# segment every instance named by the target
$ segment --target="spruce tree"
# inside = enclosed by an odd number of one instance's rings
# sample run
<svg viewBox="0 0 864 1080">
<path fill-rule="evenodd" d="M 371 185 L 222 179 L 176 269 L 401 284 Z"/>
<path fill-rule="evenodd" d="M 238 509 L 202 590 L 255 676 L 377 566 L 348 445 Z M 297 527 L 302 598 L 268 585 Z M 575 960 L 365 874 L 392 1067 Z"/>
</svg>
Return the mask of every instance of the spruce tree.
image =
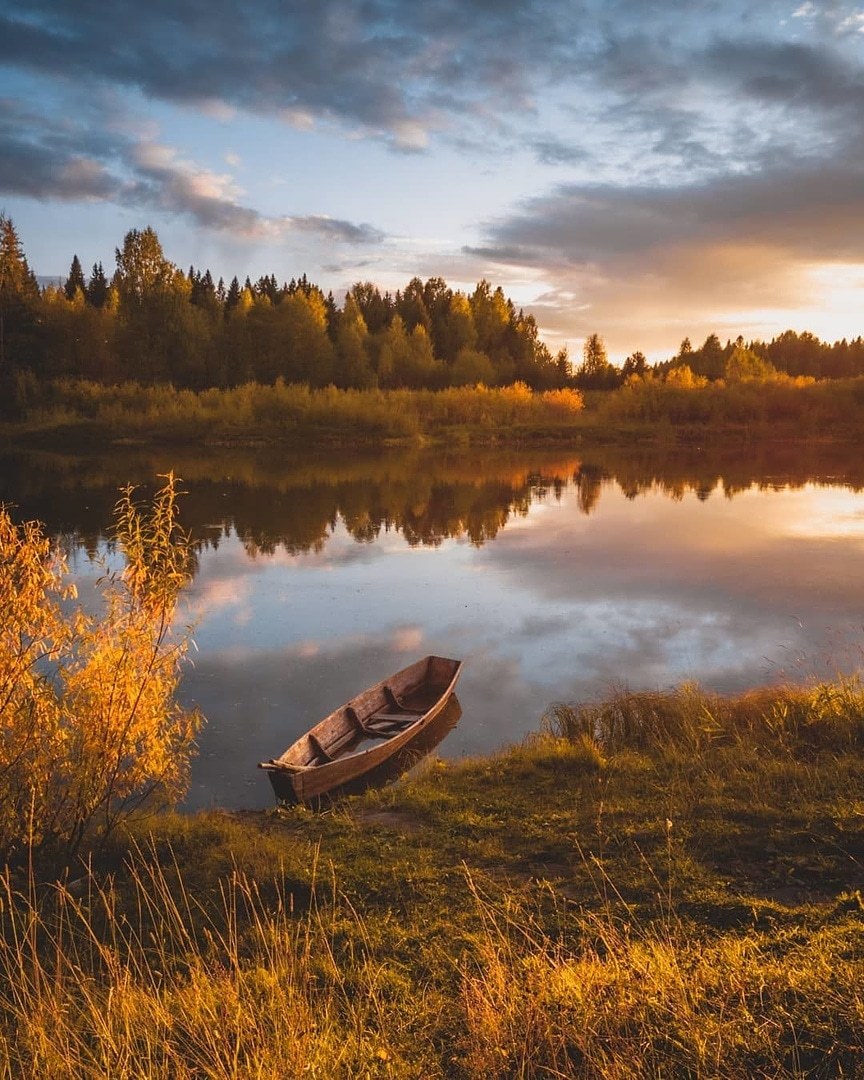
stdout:
<svg viewBox="0 0 864 1080">
<path fill-rule="evenodd" d="M 74 254 L 67 279 L 64 288 L 66 298 L 70 301 L 74 300 L 79 290 L 82 294 L 86 294 L 86 284 L 82 268 L 77 254 Z"/>
<path fill-rule="evenodd" d="M 32 298 L 32 276 L 13 222 L 4 214 L 0 212 L 0 287 L 7 297 L 17 295 Z"/>
<path fill-rule="evenodd" d="M 35 277 L 29 267 L 13 222 L 4 214 L 0 212 L 0 381 L 7 374 L 10 367 L 24 368 L 31 365 L 35 340 L 36 319 L 34 309 L 40 295 Z"/>
<path fill-rule="evenodd" d="M 235 274 L 229 286 L 225 301 L 225 313 L 228 314 L 239 304 L 241 291 L 237 277 Z"/>
<path fill-rule="evenodd" d="M 95 308 L 102 308 L 107 301 L 109 285 L 101 261 L 93 265 L 89 282 L 85 293 L 88 303 Z"/>
</svg>

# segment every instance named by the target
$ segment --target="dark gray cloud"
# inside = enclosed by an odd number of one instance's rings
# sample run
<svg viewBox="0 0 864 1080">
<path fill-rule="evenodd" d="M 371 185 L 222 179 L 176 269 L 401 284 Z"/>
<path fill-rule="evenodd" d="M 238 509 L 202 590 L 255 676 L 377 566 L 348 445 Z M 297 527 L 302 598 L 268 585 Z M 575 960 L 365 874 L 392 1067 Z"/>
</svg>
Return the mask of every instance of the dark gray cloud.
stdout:
<svg viewBox="0 0 864 1080">
<path fill-rule="evenodd" d="M 246 236 L 266 229 L 268 222 L 255 210 L 242 206 L 221 188 L 220 180 L 179 161 L 161 146 L 135 144 L 120 136 L 99 146 L 88 145 L 87 135 L 57 130 L 56 125 L 31 119 L 24 129 L 20 111 L 0 105 L 0 190 L 33 198 L 48 200 L 112 202 L 188 216 L 201 226 Z"/>
<path fill-rule="evenodd" d="M 728 83 L 742 94 L 754 99 L 822 112 L 846 112 L 859 123 L 864 109 L 864 67 L 832 48 L 799 42 L 780 43 L 767 40 L 747 41 L 723 39 L 714 43 L 705 53 L 705 66 L 712 78 Z"/>
<path fill-rule="evenodd" d="M 568 141 L 557 138 L 552 134 L 534 140 L 531 146 L 540 164 L 555 166 L 580 164 L 585 163 L 591 156 L 585 148 Z"/>
<path fill-rule="evenodd" d="M 521 210 L 488 227 L 491 243 L 480 252 L 503 261 L 542 265 L 581 265 L 612 260 L 639 259 L 679 245 L 705 246 L 711 243 L 743 242 L 769 245 L 802 258 L 864 259 L 864 162 L 805 167 L 782 161 L 774 170 L 746 176 L 721 176 L 696 184 L 679 184 L 662 188 L 601 185 L 564 185 L 545 196 L 528 201 Z"/>
<path fill-rule="evenodd" d="M 103 136 L 58 119 L 48 119 L 11 99 L 0 99 L 0 190 L 34 196 L 67 199 L 110 198 L 117 187 L 98 159 L 111 153 L 109 143 Z"/>
<path fill-rule="evenodd" d="M 808 33 L 806 41 L 780 32 L 776 24 L 746 34 L 726 20 L 711 24 L 701 40 L 664 40 L 653 25 L 610 35 L 595 55 L 592 71 L 596 86 L 603 89 L 598 118 L 628 149 L 622 156 L 638 179 L 664 184 L 670 166 L 698 175 L 747 172 L 763 168 L 780 156 L 806 160 L 826 159 L 855 146 L 859 154 L 864 115 L 864 56 L 841 38 Z M 794 30 L 805 29 L 793 18 Z M 578 105 L 571 108 L 575 119 Z"/>
<path fill-rule="evenodd" d="M 88 0 L 70 5 L 56 0 L 0 4 L 0 65 L 89 85 L 96 83 L 142 91 L 148 97 L 190 106 L 217 104 L 302 123 L 316 117 L 383 136 L 396 148 L 413 151 L 424 147 L 430 134 L 445 129 L 456 141 L 481 133 L 484 142 L 526 140 L 542 164 L 582 164 L 587 153 L 577 138 L 537 134 L 538 93 L 559 90 L 560 106 L 588 125 L 607 124 L 619 155 L 634 160 L 646 151 L 697 169 L 721 167 L 730 132 L 741 128 L 741 117 L 734 117 L 720 139 L 713 114 L 718 103 L 779 102 L 797 110 L 821 107 L 853 111 L 861 100 L 860 58 L 845 43 L 858 11 L 854 4 L 806 4 L 800 7 L 776 0 L 755 7 L 740 0 L 721 5 L 710 0 L 697 0 L 683 9 L 669 0 L 646 7 L 631 0 L 531 0 L 521 3 L 486 0 L 431 0 L 411 5 L 391 0 L 257 0 L 209 5 L 197 0 L 179 5 L 160 0 L 145 5 L 118 0 L 107 19 L 104 6 Z M 639 136 L 629 151 L 622 141 L 629 132 Z"/>
<path fill-rule="evenodd" d="M 672 86 L 683 89 L 699 74 L 699 55 L 718 28 L 736 27 L 743 44 L 765 28 L 776 34 L 781 17 L 813 36 L 837 41 L 840 27 L 856 14 L 854 5 L 833 5 L 831 18 L 790 19 L 791 5 L 773 0 L 757 7 L 739 0 L 724 5 L 698 0 L 684 9 L 669 0 L 647 7 L 632 0 L 530 0 L 526 2 L 435 0 L 410 5 L 397 0 L 267 0 L 171 3 L 161 0 L 146 4 L 117 0 L 109 11 L 90 0 L 70 4 L 59 0 L 31 0 L 0 5 L 0 63 L 50 76 L 134 88 L 155 99 L 190 105 L 217 102 L 263 114 L 331 119 L 385 135 L 396 147 L 415 148 L 426 133 L 444 127 L 462 129 L 472 120 L 484 126 L 509 125 L 515 114 L 534 115 L 538 88 L 601 84 L 624 96 L 659 95 Z"/>
<path fill-rule="evenodd" d="M 390 0 L 323 0 L 313 4 L 303 0 L 258 0 L 250 4 L 205 5 L 199 1 L 178 5 L 161 0 L 143 5 L 124 0 L 112 5 L 109 18 L 103 5 L 87 2 L 70 5 L 51 0 L 32 0 L 25 9 L 13 3 L 0 13 L 0 63 L 41 73 L 136 88 L 148 96 L 177 103 L 195 104 L 213 100 L 264 114 L 306 112 L 387 133 L 396 144 L 413 145 L 417 123 L 435 126 L 437 114 L 458 107 L 463 110 L 494 99 L 500 108 L 525 105 L 535 78 L 531 65 L 542 54 L 547 72 L 563 63 L 570 46 L 555 31 L 561 27 L 537 16 L 544 4 L 463 4 L 449 0 L 407 6 Z M 575 31 L 575 19 L 568 15 L 564 21 Z"/>
</svg>

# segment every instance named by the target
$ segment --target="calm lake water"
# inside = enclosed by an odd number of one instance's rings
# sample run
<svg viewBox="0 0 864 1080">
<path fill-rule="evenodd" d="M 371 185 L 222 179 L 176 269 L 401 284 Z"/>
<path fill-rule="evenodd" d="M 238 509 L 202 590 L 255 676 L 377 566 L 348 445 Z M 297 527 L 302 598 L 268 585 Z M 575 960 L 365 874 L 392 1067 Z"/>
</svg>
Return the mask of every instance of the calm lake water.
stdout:
<svg viewBox="0 0 864 1080">
<path fill-rule="evenodd" d="M 194 622 L 197 652 L 182 681 L 182 696 L 207 716 L 187 806 L 267 807 L 274 799 L 256 761 L 279 754 L 302 730 L 365 686 L 430 651 L 467 661 L 458 693 L 462 718 L 436 751 L 450 757 L 494 750 L 537 729 L 544 708 L 554 701 L 598 698 L 621 686 L 663 688 L 688 679 L 725 692 L 776 681 L 824 678 L 861 667 L 864 638 L 864 472 L 857 453 L 829 447 L 744 447 L 741 452 L 568 450 L 509 452 L 354 452 L 306 457 L 276 451 L 120 452 L 88 458 L 33 454 L 0 457 L 0 501 L 14 504 L 16 517 L 38 517 L 63 538 L 85 598 L 103 569 L 93 557 L 112 558 L 105 536 L 119 485 L 129 481 L 152 485 L 155 475 L 172 468 L 184 478 L 183 518 L 198 544 L 197 572 L 184 597 L 182 620 Z"/>
</svg>

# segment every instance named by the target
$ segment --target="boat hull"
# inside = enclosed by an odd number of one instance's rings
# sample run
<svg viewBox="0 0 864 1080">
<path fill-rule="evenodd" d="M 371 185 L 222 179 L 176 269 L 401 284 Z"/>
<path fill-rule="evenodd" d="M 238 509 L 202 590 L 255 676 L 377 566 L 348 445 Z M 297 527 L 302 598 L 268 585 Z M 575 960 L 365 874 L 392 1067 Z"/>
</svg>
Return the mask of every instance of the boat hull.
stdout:
<svg viewBox="0 0 864 1080">
<path fill-rule="evenodd" d="M 278 758 L 260 764 L 268 772 L 276 797 L 282 801 L 309 803 L 362 777 L 405 749 L 429 727 L 447 705 L 461 672 L 462 662 L 435 656 L 428 656 L 369 688 L 326 717 L 298 739 Z"/>
</svg>

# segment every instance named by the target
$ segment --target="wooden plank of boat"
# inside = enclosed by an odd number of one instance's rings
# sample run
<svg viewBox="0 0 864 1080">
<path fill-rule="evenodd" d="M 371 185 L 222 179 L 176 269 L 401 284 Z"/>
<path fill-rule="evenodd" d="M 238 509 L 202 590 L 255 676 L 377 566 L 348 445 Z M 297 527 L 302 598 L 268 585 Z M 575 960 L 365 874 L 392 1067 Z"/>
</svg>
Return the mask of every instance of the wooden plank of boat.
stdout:
<svg viewBox="0 0 864 1080">
<path fill-rule="evenodd" d="M 452 694 L 462 668 L 462 661 L 435 656 L 427 656 L 364 691 L 323 719 L 293 743 L 280 757 L 258 764 L 267 771 L 277 798 L 289 801 L 310 801 L 362 776 L 404 748 L 425 729 L 443 709 Z"/>
</svg>

